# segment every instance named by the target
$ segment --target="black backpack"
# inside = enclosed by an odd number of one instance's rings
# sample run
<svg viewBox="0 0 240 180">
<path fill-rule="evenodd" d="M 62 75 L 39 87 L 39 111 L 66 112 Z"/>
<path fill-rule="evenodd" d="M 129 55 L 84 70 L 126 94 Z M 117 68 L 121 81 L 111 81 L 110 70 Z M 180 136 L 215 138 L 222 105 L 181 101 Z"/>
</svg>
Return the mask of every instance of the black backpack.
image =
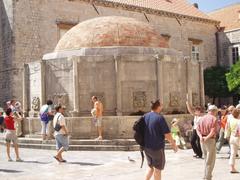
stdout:
<svg viewBox="0 0 240 180">
<path fill-rule="evenodd" d="M 135 122 L 133 126 L 134 134 L 134 138 L 138 145 L 140 145 L 140 150 L 142 158 L 142 162 L 141 167 L 142 168 L 144 160 L 144 154 L 143 152 L 145 144 L 144 140 L 144 136 L 145 130 L 146 125 L 144 116 L 143 115 L 140 119 Z"/>
</svg>

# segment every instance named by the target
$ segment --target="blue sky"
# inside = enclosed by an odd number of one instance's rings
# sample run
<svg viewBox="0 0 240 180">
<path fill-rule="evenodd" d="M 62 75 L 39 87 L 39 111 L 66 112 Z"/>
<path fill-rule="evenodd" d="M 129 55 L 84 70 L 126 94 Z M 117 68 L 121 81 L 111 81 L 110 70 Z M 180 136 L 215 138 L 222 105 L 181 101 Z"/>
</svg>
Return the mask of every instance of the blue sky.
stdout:
<svg viewBox="0 0 240 180">
<path fill-rule="evenodd" d="M 199 7 L 199 9 L 205 12 L 210 12 L 216 9 L 218 9 L 226 6 L 229 5 L 239 2 L 240 2 L 240 0 L 187 0 L 191 3 L 198 3 Z"/>
</svg>

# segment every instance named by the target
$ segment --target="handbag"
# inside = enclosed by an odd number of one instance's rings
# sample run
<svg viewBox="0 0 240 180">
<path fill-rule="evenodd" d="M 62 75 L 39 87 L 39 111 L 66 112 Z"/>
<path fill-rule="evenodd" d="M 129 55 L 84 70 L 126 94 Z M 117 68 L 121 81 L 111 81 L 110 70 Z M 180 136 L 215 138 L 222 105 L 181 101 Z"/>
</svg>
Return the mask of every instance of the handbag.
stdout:
<svg viewBox="0 0 240 180">
<path fill-rule="evenodd" d="M 40 116 L 41 120 L 48 123 L 49 120 L 48 115 L 48 114 L 44 112 L 45 113 L 40 114 Z"/>
<path fill-rule="evenodd" d="M 60 131 L 62 127 L 58 122 L 59 118 L 61 115 L 62 114 L 60 114 L 57 119 L 57 121 L 55 125 L 54 130 L 58 132 Z"/>
</svg>

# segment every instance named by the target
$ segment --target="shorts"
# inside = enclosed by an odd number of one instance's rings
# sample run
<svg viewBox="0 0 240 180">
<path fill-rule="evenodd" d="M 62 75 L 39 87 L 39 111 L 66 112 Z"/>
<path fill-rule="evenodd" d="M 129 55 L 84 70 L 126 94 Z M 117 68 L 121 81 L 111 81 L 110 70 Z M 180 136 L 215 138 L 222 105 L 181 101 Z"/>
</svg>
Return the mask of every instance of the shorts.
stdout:
<svg viewBox="0 0 240 180">
<path fill-rule="evenodd" d="M 69 148 L 69 143 L 68 136 L 65 136 L 61 134 L 57 134 L 56 136 L 55 134 L 56 144 L 56 149 L 58 150 L 62 148 L 63 147 L 66 152 Z"/>
<path fill-rule="evenodd" d="M 153 167 L 160 170 L 163 170 L 165 166 L 165 153 L 163 148 L 158 150 L 154 150 L 146 148 L 144 149 L 147 160 L 149 167 L 153 168 Z"/>
<path fill-rule="evenodd" d="M 18 139 L 16 133 L 16 131 L 14 130 L 6 130 L 5 135 L 5 141 L 8 143 L 14 142 L 12 143 L 16 144 L 18 143 Z"/>
<path fill-rule="evenodd" d="M 94 118 L 94 122 L 96 127 L 101 127 L 102 125 L 102 117 L 97 117 L 99 118 Z"/>
</svg>

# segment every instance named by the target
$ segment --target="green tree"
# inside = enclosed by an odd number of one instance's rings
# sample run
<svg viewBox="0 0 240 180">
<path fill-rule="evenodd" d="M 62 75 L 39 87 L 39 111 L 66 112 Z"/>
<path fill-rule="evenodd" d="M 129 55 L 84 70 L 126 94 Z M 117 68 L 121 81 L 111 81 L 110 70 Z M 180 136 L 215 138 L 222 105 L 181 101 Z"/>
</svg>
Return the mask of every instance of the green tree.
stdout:
<svg viewBox="0 0 240 180">
<path fill-rule="evenodd" d="M 236 93 L 240 94 L 240 59 L 238 62 L 231 67 L 229 72 L 227 74 L 226 72 L 226 77 L 229 90 Z"/>
<path fill-rule="evenodd" d="M 205 94 L 211 98 L 213 98 L 213 103 L 215 103 L 215 99 L 221 97 L 227 97 L 231 96 L 231 94 L 228 88 L 227 80 L 226 79 L 226 74 L 228 71 L 225 67 L 217 66 L 213 67 L 212 67 L 205 69 L 204 74 L 204 78 Z"/>
</svg>

